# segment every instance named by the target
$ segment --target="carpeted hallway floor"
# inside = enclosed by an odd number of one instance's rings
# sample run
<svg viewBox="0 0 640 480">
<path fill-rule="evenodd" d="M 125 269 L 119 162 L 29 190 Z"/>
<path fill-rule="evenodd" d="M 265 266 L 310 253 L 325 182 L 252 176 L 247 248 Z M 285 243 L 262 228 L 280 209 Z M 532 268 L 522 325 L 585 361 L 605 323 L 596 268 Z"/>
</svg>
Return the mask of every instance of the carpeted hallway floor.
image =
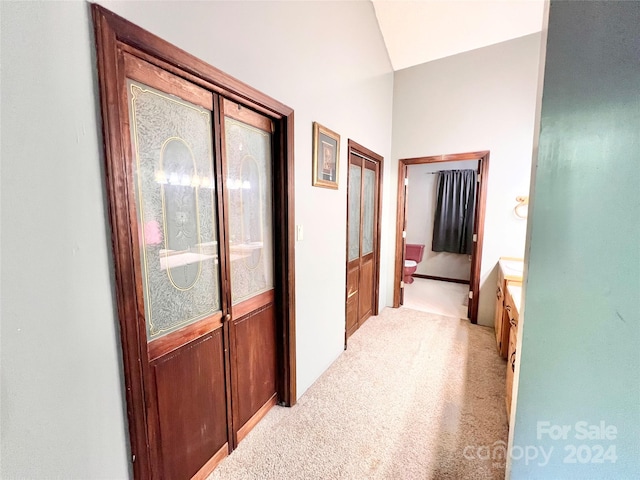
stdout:
<svg viewBox="0 0 640 480">
<path fill-rule="evenodd" d="M 504 479 L 504 453 L 508 430 L 504 399 L 506 363 L 495 352 L 493 329 L 471 325 L 466 321 L 402 308 L 394 309 L 387 308 L 377 317 L 372 317 L 349 340 L 348 348 L 303 396 L 293 408 L 274 407 L 229 457 L 222 462 L 208 479 L 279 479 L 416 479 Z"/>
<path fill-rule="evenodd" d="M 409 284 L 405 284 L 404 291 L 403 305 L 407 308 L 420 311 L 457 318 L 467 319 L 469 285 L 437 280 L 419 278 L 415 278 L 413 283 Z"/>
</svg>

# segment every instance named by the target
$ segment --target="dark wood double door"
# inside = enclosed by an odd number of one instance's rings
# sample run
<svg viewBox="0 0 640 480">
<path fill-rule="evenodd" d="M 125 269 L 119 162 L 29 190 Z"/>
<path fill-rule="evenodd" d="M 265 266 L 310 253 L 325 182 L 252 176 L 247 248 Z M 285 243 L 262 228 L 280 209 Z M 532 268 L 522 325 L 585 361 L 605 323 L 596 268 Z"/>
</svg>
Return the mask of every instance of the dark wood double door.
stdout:
<svg viewBox="0 0 640 480">
<path fill-rule="evenodd" d="M 158 478 L 190 478 L 211 462 L 216 462 L 240 441 L 262 413 L 276 402 L 276 329 L 274 311 L 271 158 L 271 120 L 126 54 L 124 59 L 132 152 L 132 185 L 135 192 L 135 215 L 130 226 L 138 231 L 143 302 L 139 307 L 144 312 L 148 350 L 147 388 L 149 424 L 157 448 L 152 448 Z"/>
<path fill-rule="evenodd" d="M 102 88 L 107 154 L 108 191 L 114 242 L 116 279 L 134 468 L 137 478 L 189 479 L 205 478 L 277 401 L 282 361 L 278 338 L 283 333 L 277 318 L 283 311 L 277 300 L 278 274 L 274 259 L 274 155 L 280 155 L 272 119 L 188 80 L 189 74 L 179 75 L 150 62 L 131 48 L 117 49 L 117 60 L 101 58 L 101 80 L 117 78 Z"/>
<path fill-rule="evenodd" d="M 349 146 L 349 158 L 347 212 L 347 259 L 346 282 L 346 340 L 372 315 L 377 314 L 379 270 L 379 212 L 382 157 L 350 141 Z"/>
</svg>

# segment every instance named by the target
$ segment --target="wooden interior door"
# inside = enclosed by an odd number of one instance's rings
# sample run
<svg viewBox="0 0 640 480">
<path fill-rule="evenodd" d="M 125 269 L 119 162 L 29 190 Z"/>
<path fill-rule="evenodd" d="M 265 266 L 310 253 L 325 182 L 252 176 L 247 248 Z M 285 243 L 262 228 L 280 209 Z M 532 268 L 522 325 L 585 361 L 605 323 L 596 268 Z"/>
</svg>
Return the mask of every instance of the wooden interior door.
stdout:
<svg viewBox="0 0 640 480">
<path fill-rule="evenodd" d="M 105 175 L 113 251 L 115 295 L 120 331 L 132 468 L 136 479 L 159 478 L 174 479 L 205 478 L 275 401 L 295 405 L 295 311 L 293 110 L 94 3 L 91 8 L 94 20 L 104 140 Z M 278 222 L 273 225 L 273 209 L 278 211 Z M 224 98 L 242 101 L 242 108 Z"/>
<path fill-rule="evenodd" d="M 274 301 L 273 197 L 272 146 L 273 124 L 269 118 L 245 108 L 227 99 L 222 99 L 222 154 L 224 159 L 225 199 L 228 251 L 230 256 L 228 264 L 230 284 L 227 298 L 231 306 L 230 343 L 233 407 L 233 441 L 234 447 L 277 401 L 277 349 L 276 316 Z"/>
<path fill-rule="evenodd" d="M 277 401 L 277 354 L 273 255 L 272 120 L 224 99 L 126 53 L 124 59 L 133 169 L 131 175 L 136 206 L 131 228 L 138 231 L 140 275 L 142 291 L 140 310 L 144 312 L 148 346 L 146 391 L 153 442 L 152 461 L 157 478 L 192 478 L 227 454 Z M 221 153 L 216 162 L 214 153 L 219 144 Z M 220 128 L 216 127 L 220 110 Z"/>
<path fill-rule="evenodd" d="M 365 156 L 350 148 L 349 157 L 348 187 L 347 240 L 346 339 L 350 336 L 373 314 L 377 314 L 377 289 L 379 270 L 379 219 L 380 163 L 377 159 Z"/>
<path fill-rule="evenodd" d="M 122 110 L 129 113 L 129 125 L 123 124 L 122 135 L 130 146 L 123 154 L 129 158 L 122 193 L 130 191 L 129 223 L 139 250 L 133 254 L 136 274 L 139 332 L 146 340 L 147 349 L 142 355 L 143 392 L 147 408 L 152 476 L 159 478 L 191 478 L 227 454 L 229 413 L 228 357 L 225 352 L 226 320 L 229 307 L 225 297 L 221 269 L 226 263 L 220 240 L 224 235 L 220 225 L 221 212 L 217 184 L 219 162 L 214 162 L 214 94 L 129 54 L 123 54 L 124 77 L 121 92 Z"/>
</svg>

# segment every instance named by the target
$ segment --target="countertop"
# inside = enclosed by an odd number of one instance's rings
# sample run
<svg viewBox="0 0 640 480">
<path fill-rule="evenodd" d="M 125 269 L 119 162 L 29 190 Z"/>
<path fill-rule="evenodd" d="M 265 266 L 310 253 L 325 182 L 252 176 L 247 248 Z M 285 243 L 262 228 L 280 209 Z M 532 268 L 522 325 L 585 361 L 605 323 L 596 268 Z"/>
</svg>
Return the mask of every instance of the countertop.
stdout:
<svg viewBox="0 0 640 480">
<path fill-rule="evenodd" d="M 522 283 L 523 271 L 524 263 L 522 259 L 502 257 L 499 261 L 499 265 L 504 275 L 505 280 L 512 282 Z"/>
<path fill-rule="evenodd" d="M 521 305 L 522 289 L 521 285 L 516 285 L 511 283 L 507 283 L 507 289 L 513 300 L 516 308 L 517 313 L 519 314 L 521 310 Z"/>
</svg>

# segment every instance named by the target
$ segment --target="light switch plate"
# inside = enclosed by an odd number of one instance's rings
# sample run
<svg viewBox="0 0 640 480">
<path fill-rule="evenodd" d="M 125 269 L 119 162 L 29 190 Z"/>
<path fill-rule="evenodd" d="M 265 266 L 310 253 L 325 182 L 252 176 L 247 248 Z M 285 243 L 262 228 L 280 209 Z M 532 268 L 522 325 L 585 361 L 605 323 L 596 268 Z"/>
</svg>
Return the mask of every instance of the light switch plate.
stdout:
<svg viewBox="0 0 640 480">
<path fill-rule="evenodd" d="M 301 225 L 296 225 L 296 237 L 297 241 L 302 241 L 303 239 L 303 226 Z"/>
</svg>

